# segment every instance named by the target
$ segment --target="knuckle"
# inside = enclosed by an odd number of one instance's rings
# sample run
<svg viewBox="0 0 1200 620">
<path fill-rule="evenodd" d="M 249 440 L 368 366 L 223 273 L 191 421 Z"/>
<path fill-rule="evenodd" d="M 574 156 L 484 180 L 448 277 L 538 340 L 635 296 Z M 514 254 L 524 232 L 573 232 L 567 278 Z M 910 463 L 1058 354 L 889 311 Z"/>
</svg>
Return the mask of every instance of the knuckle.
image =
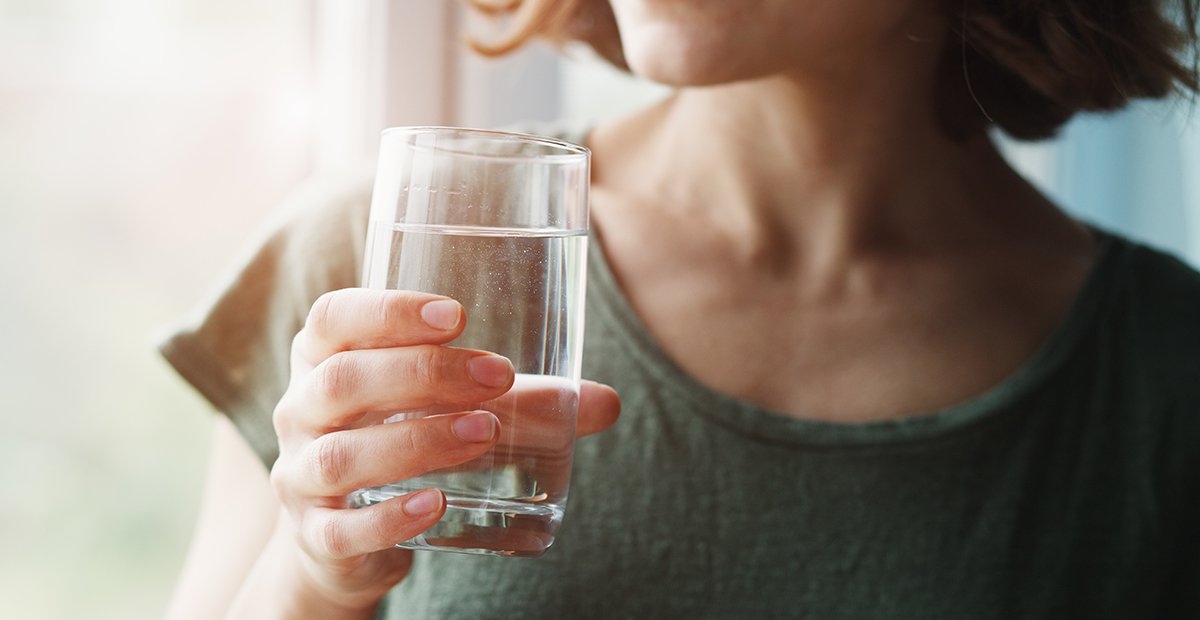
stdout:
<svg viewBox="0 0 1200 620">
<path fill-rule="evenodd" d="M 268 479 L 275 496 L 282 501 L 292 494 L 291 490 L 293 485 L 292 477 L 282 459 L 278 459 L 269 472 Z"/>
<path fill-rule="evenodd" d="M 313 374 L 313 388 L 320 397 L 330 401 L 338 401 L 354 393 L 357 388 L 361 378 L 361 371 L 351 356 L 343 352 L 335 354 L 322 362 Z"/>
<path fill-rule="evenodd" d="M 406 424 L 403 427 L 403 432 L 398 433 L 393 440 L 394 442 L 391 447 L 396 453 L 415 457 L 429 451 L 428 444 L 428 440 L 421 431 L 422 425 Z"/>
<path fill-rule="evenodd" d="M 373 302 L 373 312 L 379 325 L 386 326 L 397 326 L 406 318 L 407 305 L 406 296 L 395 291 L 389 291 L 390 294 L 377 295 Z"/>
<path fill-rule="evenodd" d="M 433 346 L 422 346 L 416 348 L 412 362 L 410 379 L 418 386 L 431 390 L 437 387 L 444 379 L 446 374 L 444 370 L 442 356 L 442 348 Z"/>
<path fill-rule="evenodd" d="M 277 460 L 270 470 L 268 476 L 269 482 L 273 490 L 277 496 L 287 487 L 285 479 L 284 481 L 283 467 L 279 459 Z"/>
<path fill-rule="evenodd" d="M 315 519 L 316 523 L 313 545 L 318 553 L 329 558 L 340 559 L 348 556 L 351 548 L 350 541 L 345 528 L 339 519 L 334 515 L 328 515 L 323 518 Z"/>
<path fill-rule="evenodd" d="M 349 448 L 343 436 L 337 432 L 319 437 L 312 445 L 309 458 L 309 468 L 317 484 L 326 489 L 339 487 L 346 478 L 351 462 L 351 456 Z"/>
<path fill-rule="evenodd" d="M 371 542 L 372 546 L 377 546 L 381 547 L 395 542 L 399 542 L 396 538 L 395 532 L 397 529 L 393 523 L 394 519 L 389 519 L 390 513 L 377 513 L 363 523 L 363 534 L 365 539 Z"/>
<path fill-rule="evenodd" d="M 293 337 L 291 343 L 291 348 L 294 353 L 301 348 L 306 337 L 307 337 L 306 328 L 300 328 Z"/>
<path fill-rule="evenodd" d="M 278 437 L 282 436 L 292 428 L 293 421 L 296 416 L 293 404 L 293 398 L 289 389 L 280 399 L 276 405 L 272 413 L 272 423 Z"/>
<path fill-rule="evenodd" d="M 306 321 L 305 328 L 319 334 L 328 333 L 335 313 L 335 307 L 340 298 L 345 294 L 340 290 L 325 293 L 318 297 L 311 307 Z"/>
<path fill-rule="evenodd" d="M 305 349 L 307 340 L 309 337 L 309 327 L 303 327 L 293 335 L 290 348 L 290 361 L 294 364 L 305 357 Z"/>
</svg>

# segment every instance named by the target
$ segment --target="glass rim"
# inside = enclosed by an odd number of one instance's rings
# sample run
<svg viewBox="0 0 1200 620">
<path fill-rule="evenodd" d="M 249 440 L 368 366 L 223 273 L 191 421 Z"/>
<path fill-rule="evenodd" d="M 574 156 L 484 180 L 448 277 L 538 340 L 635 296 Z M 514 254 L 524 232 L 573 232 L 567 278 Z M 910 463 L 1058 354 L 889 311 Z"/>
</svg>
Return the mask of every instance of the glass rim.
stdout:
<svg viewBox="0 0 1200 620">
<path fill-rule="evenodd" d="M 501 155 L 460 151 L 447 151 L 461 156 L 485 159 L 495 159 L 563 164 L 585 162 L 590 158 L 590 148 L 570 142 L 541 135 L 501 130 L 448 126 L 426 125 L 418 126 L 401 126 L 386 128 L 381 133 L 381 140 L 396 134 L 410 135 L 431 134 L 441 134 L 515 141 L 563 151 L 534 154 L 507 154 Z M 431 147 L 421 146 L 426 149 Z"/>
</svg>

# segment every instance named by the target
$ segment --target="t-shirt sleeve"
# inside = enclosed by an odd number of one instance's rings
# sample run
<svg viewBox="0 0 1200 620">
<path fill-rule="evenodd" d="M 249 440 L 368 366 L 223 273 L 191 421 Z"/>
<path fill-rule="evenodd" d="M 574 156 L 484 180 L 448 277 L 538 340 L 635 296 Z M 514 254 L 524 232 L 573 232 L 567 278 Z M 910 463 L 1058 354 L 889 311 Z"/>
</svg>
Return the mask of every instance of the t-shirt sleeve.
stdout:
<svg viewBox="0 0 1200 620">
<path fill-rule="evenodd" d="M 159 344 L 159 351 L 181 376 L 232 422 L 269 469 L 279 454 L 272 421 L 273 408 L 288 386 L 291 341 L 302 326 L 312 303 L 324 292 L 359 285 L 371 190 L 369 175 L 307 183 L 279 212 L 248 256 L 223 280 L 216 292 Z"/>
</svg>

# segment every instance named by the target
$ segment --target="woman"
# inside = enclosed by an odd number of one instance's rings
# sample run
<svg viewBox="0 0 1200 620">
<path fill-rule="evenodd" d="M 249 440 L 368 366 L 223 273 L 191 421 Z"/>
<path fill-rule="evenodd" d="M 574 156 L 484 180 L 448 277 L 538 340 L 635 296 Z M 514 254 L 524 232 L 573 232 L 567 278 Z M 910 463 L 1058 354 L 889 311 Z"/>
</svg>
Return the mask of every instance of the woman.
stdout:
<svg viewBox="0 0 1200 620">
<path fill-rule="evenodd" d="M 1200 547 L 1192 530 L 1200 512 L 1200 276 L 1169 257 L 1072 220 L 1010 169 L 987 138 L 991 126 L 1023 138 L 1044 137 L 1078 111 L 1117 109 L 1134 97 L 1162 97 L 1179 87 L 1196 91 L 1196 73 L 1172 54 L 1195 49 L 1194 1 L 1179 2 L 1187 28 L 1172 26 L 1160 4 L 1135 0 L 1016 2 L 724 0 L 592 0 L 524 4 L 517 39 L 551 28 L 589 43 L 634 73 L 679 89 L 663 103 L 578 136 L 594 150 L 592 246 L 585 375 L 615 387 L 625 404 L 622 422 L 578 444 L 570 514 L 553 551 L 532 561 L 412 553 L 391 547 L 434 524 L 444 510 L 444 496 L 432 489 L 361 510 L 344 509 L 346 491 L 468 460 L 486 450 L 497 437 L 495 417 L 467 414 L 393 424 L 384 433 L 344 430 L 357 411 L 418 406 L 433 395 L 475 403 L 505 390 L 512 367 L 499 356 L 473 357 L 445 346 L 464 326 L 460 306 L 425 294 L 355 290 L 366 209 L 364 191 L 299 207 L 198 324 L 164 345 L 169 360 L 237 424 L 219 423 L 205 508 L 174 606 L 175 617 L 671 617 L 955 618 L 1178 617 L 1199 613 Z M 581 401 L 581 435 L 612 426 L 619 407 L 613 388 L 588 382 Z"/>
</svg>

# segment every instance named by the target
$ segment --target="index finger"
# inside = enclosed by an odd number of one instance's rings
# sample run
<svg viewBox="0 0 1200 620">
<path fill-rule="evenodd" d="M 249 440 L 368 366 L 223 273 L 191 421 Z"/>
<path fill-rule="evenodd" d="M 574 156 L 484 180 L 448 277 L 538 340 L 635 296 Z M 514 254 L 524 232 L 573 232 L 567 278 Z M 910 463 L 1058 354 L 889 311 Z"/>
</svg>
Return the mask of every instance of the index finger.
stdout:
<svg viewBox="0 0 1200 620">
<path fill-rule="evenodd" d="M 312 306 L 303 329 L 297 334 L 292 353 L 313 366 L 339 352 L 351 350 L 388 348 L 426 344 L 443 344 L 458 338 L 465 326 L 465 314 L 459 302 L 443 296 L 413 291 L 351 288 L 324 293 Z"/>
</svg>

